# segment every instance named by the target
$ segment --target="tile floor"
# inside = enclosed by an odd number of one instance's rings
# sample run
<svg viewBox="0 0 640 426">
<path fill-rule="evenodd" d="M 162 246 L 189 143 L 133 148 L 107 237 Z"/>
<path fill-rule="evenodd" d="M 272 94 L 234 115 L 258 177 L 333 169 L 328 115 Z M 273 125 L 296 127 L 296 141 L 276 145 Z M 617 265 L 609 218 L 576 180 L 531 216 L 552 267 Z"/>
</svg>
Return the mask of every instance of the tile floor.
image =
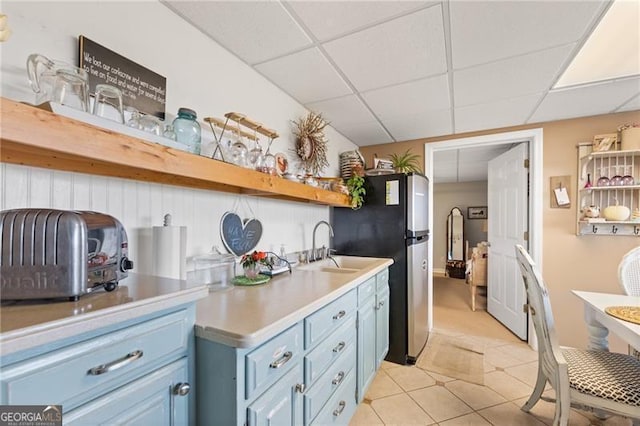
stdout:
<svg viewBox="0 0 640 426">
<path fill-rule="evenodd" d="M 415 366 L 402 366 L 385 361 L 351 421 L 350 426 L 363 425 L 438 425 L 442 426 L 465 425 L 493 425 L 497 426 L 526 425 L 552 425 L 555 405 L 540 400 L 529 414 L 520 410 L 532 391 L 537 373 L 537 354 L 503 327 L 483 309 L 484 298 L 480 298 L 480 308 L 475 312 L 470 311 L 468 289 L 463 280 L 438 277 L 434 282 L 434 316 L 435 332 L 465 338 L 485 346 L 483 386 L 425 371 Z M 619 417 L 610 417 L 605 421 L 599 420 L 587 412 L 572 410 L 569 425 L 630 426 L 632 421 Z M 553 397 L 553 390 L 549 389 L 548 395 Z"/>
</svg>

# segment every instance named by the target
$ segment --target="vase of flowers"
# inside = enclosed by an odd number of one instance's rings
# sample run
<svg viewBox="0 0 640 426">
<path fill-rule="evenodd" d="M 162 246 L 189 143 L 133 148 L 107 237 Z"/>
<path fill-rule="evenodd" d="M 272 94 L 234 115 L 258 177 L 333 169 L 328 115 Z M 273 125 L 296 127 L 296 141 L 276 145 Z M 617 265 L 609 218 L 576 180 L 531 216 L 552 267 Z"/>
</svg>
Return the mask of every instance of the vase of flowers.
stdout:
<svg viewBox="0 0 640 426">
<path fill-rule="evenodd" d="M 265 252 L 253 251 L 252 253 L 248 253 L 243 255 L 240 262 L 243 268 L 245 276 L 250 279 L 256 279 L 259 273 L 261 265 L 266 265 L 264 266 L 270 267 L 270 263 Z"/>
</svg>

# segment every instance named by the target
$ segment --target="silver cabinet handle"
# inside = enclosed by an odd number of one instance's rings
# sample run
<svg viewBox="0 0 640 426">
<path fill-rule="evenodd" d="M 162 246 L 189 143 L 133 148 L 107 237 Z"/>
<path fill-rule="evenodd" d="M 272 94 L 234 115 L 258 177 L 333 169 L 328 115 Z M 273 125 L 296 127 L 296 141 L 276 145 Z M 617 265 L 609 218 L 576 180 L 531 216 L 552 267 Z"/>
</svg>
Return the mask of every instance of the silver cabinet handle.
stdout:
<svg viewBox="0 0 640 426">
<path fill-rule="evenodd" d="M 122 358 L 111 362 L 106 364 L 103 364 L 88 370 L 87 374 L 92 375 L 99 375 L 110 372 L 123 367 L 139 359 L 143 356 L 143 350 L 137 350 L 126 355 Z"/>
<path fill-rule="evenodd" d="M 270 368 L 272 368 L 276 369 L 281 367 L 285 364 L 291 359 L 293 355 L 291 351 L 288 351 L 284 353 L 284 354 L 281 358 L 275 361 L 270 364 Z"/>
<path fill-rule="evenodd" d="M 333 316 L 334 321 L 340 319 L 346 315 L 346 313 L 343 309 Z"/>
<path fill-rule="evenodd" d="M 304 393 L 306 386 L 305 388 L 305 384 L 303 384 L 297 383 L 295 387 L 296 392 L 301 393 L 301 394 Z"/>
<path fill-rule="evenodd" d="M 332 381 L 332 384 L 335 385 L 339 385 L 343 380 L 345 376 L 345 375 L 344 371 L 340 371 L 335 377 Z"/>
<path fill-rule="evenodd" d="M 343 341 L 341 341 L 337 346 L 333 348 L 333 352 L 336 353 L 337 353 L 343 350 L 346 345 L 347 344 Z"/>
<path fill-rule="evenodd" d="M 186 396 L 190 391 L 190 385 L 187 383 L 179 383 L 174 386 L 173 390 L 173 394 L 175 395 L 182 396 Z"/>
<path fill-rule="evenodd" d="M 333 416 L 337 417 L 341 415 L 346 406 L 346 402 L 343 400 L 341 400 L 337 409 L 333 411 Z"/>
</svg>

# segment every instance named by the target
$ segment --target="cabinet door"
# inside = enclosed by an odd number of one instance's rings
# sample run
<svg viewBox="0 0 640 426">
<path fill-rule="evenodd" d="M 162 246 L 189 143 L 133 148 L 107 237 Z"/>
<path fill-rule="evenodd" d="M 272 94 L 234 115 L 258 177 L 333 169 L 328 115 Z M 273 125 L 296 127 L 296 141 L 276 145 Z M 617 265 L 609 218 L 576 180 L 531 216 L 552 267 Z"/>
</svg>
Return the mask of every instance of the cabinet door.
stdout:
<svg viewBox="0 0 640 426">
<path fill-rule="evenodd" d="M 374 377 L 377 369 L 376 362 L 376 312 L 375 308 L 376 298 L 372 297 L 362 305 L 358 312 L 358 347 L 357 360 L 358 369 L 357 373 L 358 401 L 362 401 L 367 389 Z"/>
<path fill-rule="evenodd" d="M 188 379 L 187 364 L 186 357 L 159 369 L 144 378 L 139 379 L 100 398 L 62 415 L 65 425 L 105 425 L 124 424 L 157 426 L 164 425 L 189 425 L 189 392 L 183 396 L 179 394 L 180 385 L 186 384 Z M 183 394 L 187 388 L 182 386 Z"/>
<path fill-rule="evenodd" d="M 376 369 L 379 368 L 388 351 L 389 345 L 389 288 L 385 286 L 382 291 L 377 294 L 376 311 Z"/>
<path fill-rule="evenodd" d="M 301 363 L 298 363 L 278 381 L 266 391 L 247 408 L 247 424 L 250 426 L 264 426 L 268 425 L 289 426 L 301 425 L 303 417 L 302 415 L 303 401 L 302 395 L 298 390 L 299 385 L 303 384 L 303 368 Z"/>
</svg>

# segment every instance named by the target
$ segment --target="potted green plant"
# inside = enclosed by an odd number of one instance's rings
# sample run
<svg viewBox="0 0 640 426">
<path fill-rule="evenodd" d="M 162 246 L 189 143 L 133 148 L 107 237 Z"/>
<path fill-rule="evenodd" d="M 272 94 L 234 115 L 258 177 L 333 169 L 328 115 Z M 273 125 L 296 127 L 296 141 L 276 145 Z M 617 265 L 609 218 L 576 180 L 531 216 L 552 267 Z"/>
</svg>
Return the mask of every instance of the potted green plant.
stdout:
<svg viewBox="0 0 640 426">
<path fill-rule="evenodd" d="M 400 173 L 421 172 L 419 161 L 420 157 L 416 154 L 411 153 L 411 149 L 409 149 L 402 154 L 396 153 L 392 154 L 389 156 L 393 166 L 396 172 Z"/>
<path fill-rule="evenodd" d="M 349 192 L 351 203 L 351 208 L 354 210 L 361 208 L 364 203 L 364 196 L 366 195 L 366 191 L 364 187 L 364 178 L 354 173 L 346 182 Z"/>
</svg>

